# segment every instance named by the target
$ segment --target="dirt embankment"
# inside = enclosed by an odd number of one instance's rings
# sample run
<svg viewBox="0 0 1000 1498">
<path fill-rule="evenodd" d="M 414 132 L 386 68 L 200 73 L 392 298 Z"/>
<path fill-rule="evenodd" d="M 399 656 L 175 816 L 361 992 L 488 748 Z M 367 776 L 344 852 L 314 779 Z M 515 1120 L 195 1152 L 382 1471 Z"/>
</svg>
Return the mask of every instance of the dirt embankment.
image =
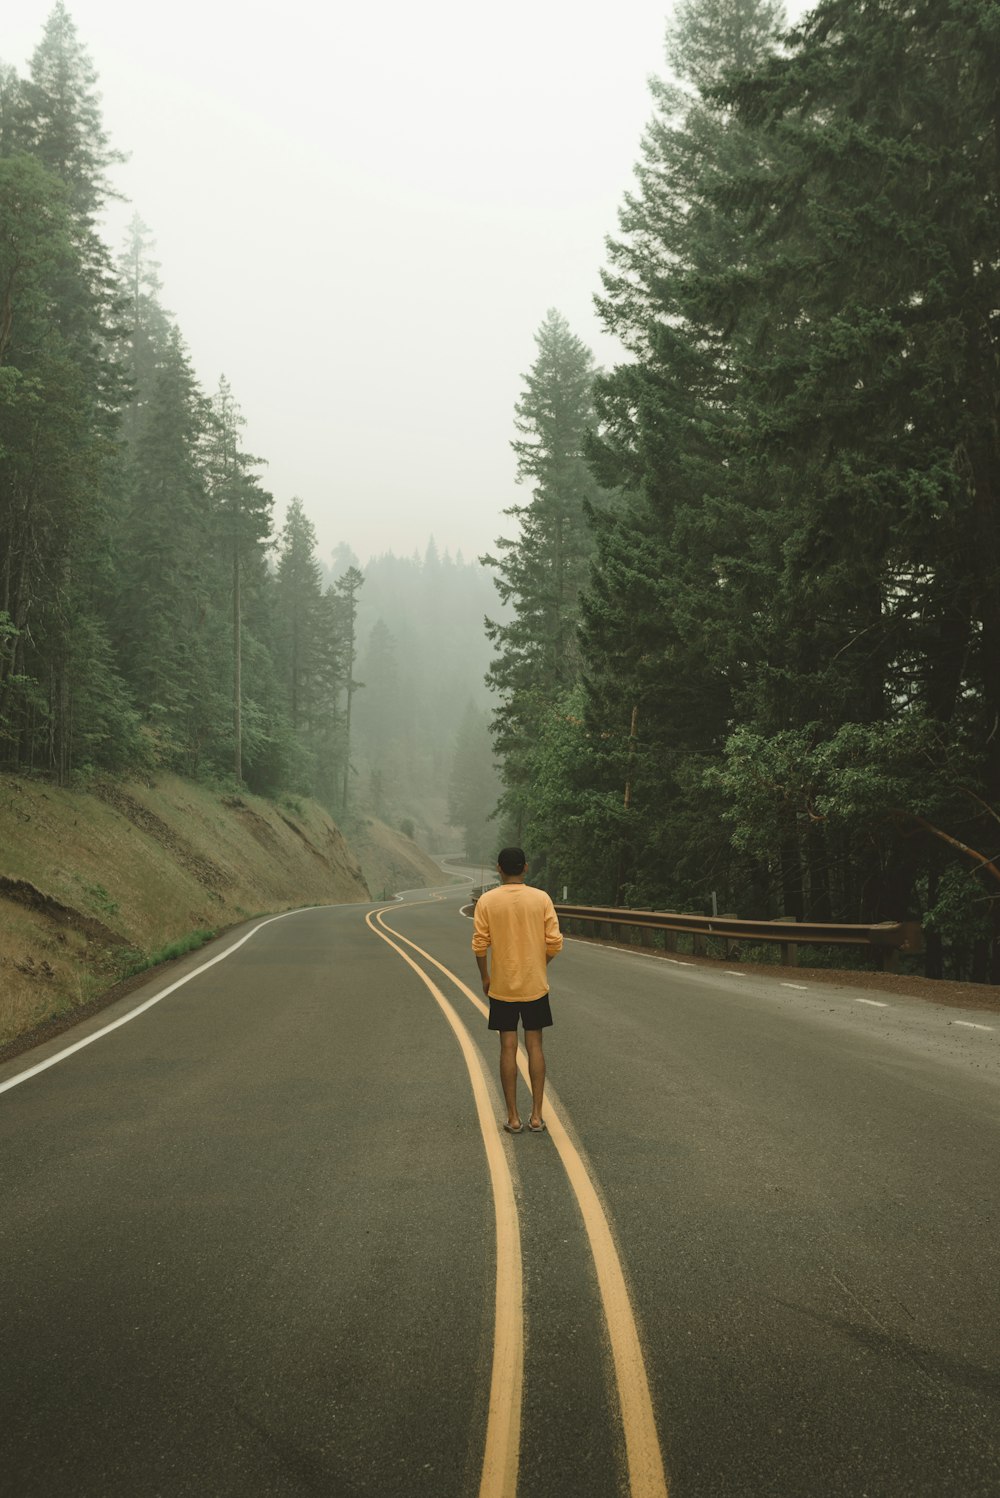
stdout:
<svg viewBox="0 0 1000 1498">
<path fill-rule="evenodd" d="M 362 868 L 332 819 L 315 803 L 290 799 L 278 805 L 249 795 L 225 794 L 164 774 L 153 784 L 104 781 L 87 790 L 63 789 L 21 777 L 0 776 L 0 1046 L 54 1016 L 81 1007 L 115 984 L 136 960 L 200 930 L 217 931 L 254 915 L 306 905 L 369 899 Z"/>
</svg>

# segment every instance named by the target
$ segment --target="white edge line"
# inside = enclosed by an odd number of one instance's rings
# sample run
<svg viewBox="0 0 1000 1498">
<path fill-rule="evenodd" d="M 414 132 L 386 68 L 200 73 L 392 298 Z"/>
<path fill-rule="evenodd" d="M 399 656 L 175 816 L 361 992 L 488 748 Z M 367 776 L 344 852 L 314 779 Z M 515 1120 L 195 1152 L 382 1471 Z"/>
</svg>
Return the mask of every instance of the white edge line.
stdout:
<svg viewBox="0 0 1000 1498">
<path fill-rule="evenodd" d="M 955 1021 L 952 1023 L 965 1027 L 974 1028 L 979 1030 L 992 1031 L 995 1027 L 987 1025 L 963 1021 Z"/>
<path fill-rule="evenodd" d="M 887 1003 L 880 1001 L 874 1001 L 862 998 L 859 998 L 854 1001 L 874 1007 L 890 1007 Z"/>
<path fill-rule="evenodd" d="M 191 971 L 123 1016 L 53 1055 L 0 1084 L 0 1093 L 5 1092 L 52 1066 L 130 1021 L 194 978 L 230 955 L 254 936 L 264 926 L 314 907 L 303 907 L 264 920 L 226 950 Z"/>
</svg>

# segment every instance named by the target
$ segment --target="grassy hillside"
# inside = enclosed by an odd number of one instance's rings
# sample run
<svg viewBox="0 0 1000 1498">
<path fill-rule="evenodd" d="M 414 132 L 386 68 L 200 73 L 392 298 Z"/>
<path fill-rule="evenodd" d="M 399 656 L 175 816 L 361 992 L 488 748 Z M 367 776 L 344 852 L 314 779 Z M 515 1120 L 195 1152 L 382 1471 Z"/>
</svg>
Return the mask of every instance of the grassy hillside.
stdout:
<svg viewBox="0 0 1000 1498">
<path fill-rule="evenodd" d="M 370 898 L 361 867 L 333 821 L 315 802 L 290 800 L 279 805 L 248 795 L 223 793 L 164 774 L 154 784 L 107 781 L 85 790 L 62 789 L 29 779 L 0 775 L 0 1045 L 52 1016 L 85 1003 L 149 961 L 197 944 L 196 932 L 213 932 L 261 912 Z"/>
<path fill-rule="evenodd" d="M 374 898 L 386 898 L 403 889 L 448 884 L 448 878 L 439 867 L 412 838 L 380 821 L 368 818 L 350 826 L 350 845 L 358 860 Z"/>
</svg>

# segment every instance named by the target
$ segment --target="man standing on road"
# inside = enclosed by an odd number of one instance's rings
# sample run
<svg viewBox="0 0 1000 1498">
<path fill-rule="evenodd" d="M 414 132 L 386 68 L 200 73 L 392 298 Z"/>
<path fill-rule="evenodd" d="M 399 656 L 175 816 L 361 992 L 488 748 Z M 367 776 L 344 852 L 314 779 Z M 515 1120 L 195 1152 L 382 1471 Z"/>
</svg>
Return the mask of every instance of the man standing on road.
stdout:
<svg viewBox="0 0 1000 1498">
<path fill-rule="evenodd" d="M 553 1024 L 545 968 L 564 945 L 553 904 L 546 891 L 526 885 L 527 861 L 523 849 L 510 847 L 500 850 L 497 867 L 502 883 L 479 897 L 475 907 L 472 945 L 489 1005 L 489 1029 L 499 1031 L 501 1044 L 500 1075 L 508 1116 L 503 1128 L 514 1135 L 523 1131 L 516 1100 L 518 1023 L 523 1024 L 532 1094 L 532 1108 L 528 1123 L 529 1132 L 544 1132 L 542 1109 L 545 1075 L 542 1029 Z M 492 948 L 492 974 L 489 967 L 487 953 Z"/>
</svg>

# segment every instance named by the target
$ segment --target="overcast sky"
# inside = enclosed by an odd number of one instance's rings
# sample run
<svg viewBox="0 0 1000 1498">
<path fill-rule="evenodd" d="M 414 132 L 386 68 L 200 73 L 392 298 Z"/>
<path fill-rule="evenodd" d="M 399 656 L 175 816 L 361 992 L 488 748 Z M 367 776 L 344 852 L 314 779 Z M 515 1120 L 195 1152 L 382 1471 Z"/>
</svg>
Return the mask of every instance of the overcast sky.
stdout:
<svg viewBox="0 0 1000 1498">
<path fill-rule="evenodd" d="M 360 555 L 421 550 L 432 533 L 439 547 L 474 557 L 511 526 L 499 512 L 528 497 L 513 483 L 512 409 L 534 355 L 533 334 L 550 305 L 559 308 L 603 364 L 616 357 L 593 312 L 605 235 L 613 231 L 650 108 L 646 78 L 662 71 L 667 0 L 619 0 L 613 8 L 571 0 L 509 0 L 499 9 L 453 0 L 319 6 L 312 0 L 273 3 L 181 0 L 150 10 L 132 0 L 66 0 L 99 73 L 107 132 L 130 159 L 113 177 L 133 206 L 116 209 L 109 226 L 116 249 L 134 206 L 156 237 L 165 304 L 176 317 L 206 390 L 225 372 L 247 419 L 246 447 L 269 461 L 263 478 L 282 509 L 297 494 L 315 522 L 323 555 L 343 539 Z M 0 28 L 0 58 L 24 72 L 52 0 L 18 0 Z"/>
</svg>

